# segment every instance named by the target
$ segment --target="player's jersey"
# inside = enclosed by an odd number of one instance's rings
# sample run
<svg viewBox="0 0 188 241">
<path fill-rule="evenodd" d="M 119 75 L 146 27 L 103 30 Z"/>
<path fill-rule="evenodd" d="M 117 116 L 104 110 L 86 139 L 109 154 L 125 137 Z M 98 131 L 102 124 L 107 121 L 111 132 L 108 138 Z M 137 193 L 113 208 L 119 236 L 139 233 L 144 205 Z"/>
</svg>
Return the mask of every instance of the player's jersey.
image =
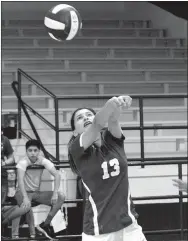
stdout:
<svg viewBox="0 0 188 241">
<path fill-rule="evenodd" d="M 128 180 L 128 166 L 126 156 L 124 150 L 124 135 L 119 139 L 114 137 L 108 130 L 102 130 L 101 135 L 102 143 L 101 147 L 91 146 L 85 151 L 82 145 L 82 135 L 77 136 L 70 147 L 70 152 L 72 156 L 83 182 L 84 186 L 88 193 L 88 200 L 86 201 L 83 228 L 83 232 L 89 235 L 98 235 L 117 231 L 130 225 L 138 216 L 134 209 L 134 206 L 131 198 Z"/>
</svg>

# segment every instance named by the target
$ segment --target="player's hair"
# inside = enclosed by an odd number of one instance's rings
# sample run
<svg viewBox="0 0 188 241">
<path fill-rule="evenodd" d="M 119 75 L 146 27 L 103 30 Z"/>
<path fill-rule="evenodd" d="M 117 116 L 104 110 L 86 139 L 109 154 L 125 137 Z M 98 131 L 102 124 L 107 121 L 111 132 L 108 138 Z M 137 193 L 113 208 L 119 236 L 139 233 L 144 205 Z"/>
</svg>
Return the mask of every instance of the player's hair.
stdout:
<svg viewBox="0 0 188 241">
<path fill-rule="evenodd" d="M 79 176 L 79 172 L 77 168 L 70 152 L 70 149 L 71 145 L 76 137 L 73 134 L 68 143 L 68 158 L 70 166 L 72 171 Z M 71 117 L 70 123 L 72 131 L 76 130 L 75 129 L 75 125 L 74 121 L 75 115 L 79 110 L 86 109 L 90 111 L 95 115 L 96 113 L 92 108 L 88 108 L 82 107 L 83 108 L 79 108 L 74 111 Z"/>
<path fill-rule="evenodd" d="M 40 150 L 41 149 L 41 145 L 39 141 L 34 139 L 30 139 L 32 140 L 27 141 L 25 145 L 26 149 L 27 150 L 30 146 L 34 146 L 38 148 Z"/>
</svg>

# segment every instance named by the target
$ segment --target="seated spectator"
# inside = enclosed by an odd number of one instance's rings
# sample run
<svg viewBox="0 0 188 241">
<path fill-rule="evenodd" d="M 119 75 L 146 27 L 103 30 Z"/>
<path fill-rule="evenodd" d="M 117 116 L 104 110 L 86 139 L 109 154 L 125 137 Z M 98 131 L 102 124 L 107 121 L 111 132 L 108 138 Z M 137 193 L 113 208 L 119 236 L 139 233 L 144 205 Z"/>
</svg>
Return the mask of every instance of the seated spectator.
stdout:
<svg viewBox="0 0 188 241">
<path fill-rule="evenodd" d="M 3 167 L 14 164 L 15 160 L 14 161 L 13 149 L 9 140 L 6 136 L 3 135 L 3 127 L 1 127 L 1 204 L 3 205 L 5 202 L 8 192 L 8 187 L 7 170 Z M 1 229 L 2 233 L 4 232 L 3 228 Z M 3 212 L 2 214 L 2 220 L 3 218 Z"/>
<path fill-rule="evenodd" d="M 3 220 L 2 224 L 5 225 L 10 221 L 23 215 L 31 210 L 31 202 L 35 201 L 40 204 L 44 204 L 52 207 L 45 221 L 36 227 L 39 232 L 44 235 L 48 238 L 53 238 L 53 231 L 50 225 L 52 220 L 56 214 L 61 208 L 62 204 L 64 203 L 65 197 L 59 190 L 61 177 L 57 170 L 55 168 L 53 163 L 47 159 L 39 155 L 41 150 L 40 143 L 36 140 L 29 140 L 26 144 L 26 157 L 19 161 L 17 165 L 18 177 L 18 187 L 16 191 L 15 197 L 19 206 L 6 218 Z M 43 169 L 28 169 L 29 166 L 41 166 L 47 169 L 50 173 L 50 174 L 54 176 L 54 191 L 40 191 L 41 177 L 42 177 Z"/>
<path fill-rule="evenodd" d="M 18 217 L 12 220 L 12 239 L 14 240 L 19 238 L 19 230 L 21 218 L 23 219 L 22 223 L 26 221 L 29 227 L 30 234 L 30 238 L 35 238 L 36 234 L 35 233 L 34 218 L 32 208 L 30 211 L 23 216 L 22 217 Z M 16 190 L 16 171 L 11 169 L 9 170 L 7 170 L 8 176 L 8 193 L 6 201 L 11 203 L 17 205 L 17 202 L 14 196 L 15 196 Z M 6 218 L 19 206 L 5 206 L 4 211 L 4 218 Z"/>
</svg>

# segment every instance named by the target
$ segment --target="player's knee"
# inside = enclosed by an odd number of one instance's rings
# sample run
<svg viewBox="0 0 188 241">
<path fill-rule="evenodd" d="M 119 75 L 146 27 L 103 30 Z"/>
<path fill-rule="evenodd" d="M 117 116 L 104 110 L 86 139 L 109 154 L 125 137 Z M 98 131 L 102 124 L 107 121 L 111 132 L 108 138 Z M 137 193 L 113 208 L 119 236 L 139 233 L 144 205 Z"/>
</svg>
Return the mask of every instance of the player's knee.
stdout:
<svg viewBox="0 0 188 241">
<path fill-rule="evenodd" d="M 61 192 L 60 193 L 59 191 L 58 196 L 59 201 L 63 203 L 65 200 L 65 194 Z"/>
</svg>

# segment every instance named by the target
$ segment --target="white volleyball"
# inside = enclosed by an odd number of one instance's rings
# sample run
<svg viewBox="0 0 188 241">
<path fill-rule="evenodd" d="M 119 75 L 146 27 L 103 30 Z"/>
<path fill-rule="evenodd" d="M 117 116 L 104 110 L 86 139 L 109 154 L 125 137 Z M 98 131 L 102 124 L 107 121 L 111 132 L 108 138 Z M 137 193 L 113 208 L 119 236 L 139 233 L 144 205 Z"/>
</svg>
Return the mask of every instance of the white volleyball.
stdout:
<svg viewBox="0 0 188 241">
<path fill-rule="evenodd" d="M 73 7 L 69 5 L 65 4 L 59 4 L 49 10 L 45 16 L 44 20 L 44 24 L 47 29 L 49 36 L 53 39 L 59 41 L 67 40 L 71 40 L 76 37 L 82 27 L 82 23 L 80 15 L 78 11 Z"/>
</svg>

